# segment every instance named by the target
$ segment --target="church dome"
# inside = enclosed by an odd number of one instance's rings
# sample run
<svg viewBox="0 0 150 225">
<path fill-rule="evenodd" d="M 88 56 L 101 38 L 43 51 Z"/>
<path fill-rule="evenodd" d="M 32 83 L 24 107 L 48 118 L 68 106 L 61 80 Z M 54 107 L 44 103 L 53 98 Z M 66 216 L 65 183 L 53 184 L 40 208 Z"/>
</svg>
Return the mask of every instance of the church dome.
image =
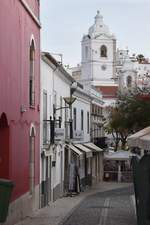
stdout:
<svg viewBox="0 0 150 225">
<path fill-rule="evenodd" d="M 88 34 L 92 37 L 94 37 L 101 34 L 105 34 L 109 36 L 110 36 L 110 34 L 108 26 L 104 24 L 103 19 L 103 17 L 100 13 L 100 11 L 97 11 L 97 13 L 95 17 L 95 21 L 94 25 L 92 25 L 89 29 Z"/>
</svg>

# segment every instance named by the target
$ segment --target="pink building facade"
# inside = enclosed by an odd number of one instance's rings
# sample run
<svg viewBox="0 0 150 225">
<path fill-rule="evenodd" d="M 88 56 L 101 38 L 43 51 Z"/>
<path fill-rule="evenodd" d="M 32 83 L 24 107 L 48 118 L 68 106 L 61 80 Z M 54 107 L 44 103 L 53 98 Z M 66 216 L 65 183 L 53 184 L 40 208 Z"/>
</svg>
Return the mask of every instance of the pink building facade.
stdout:
<svg viewBox="0 0 150 225">
<path fill-rule="evenodd" d="M 39 0 L 0 0 L 0 7 L 0 72 L 0 178 L 4 178 L 12 180 L 14 182 L 15 186 L 13 191 L 7 224 L 12 224 L 28 214 L 34 209 L 39 207 L 39 169 L 40 145 L 39 141 L 40 127 L 40 64 L 40 34 L 39 11 Z"/>
</svg>

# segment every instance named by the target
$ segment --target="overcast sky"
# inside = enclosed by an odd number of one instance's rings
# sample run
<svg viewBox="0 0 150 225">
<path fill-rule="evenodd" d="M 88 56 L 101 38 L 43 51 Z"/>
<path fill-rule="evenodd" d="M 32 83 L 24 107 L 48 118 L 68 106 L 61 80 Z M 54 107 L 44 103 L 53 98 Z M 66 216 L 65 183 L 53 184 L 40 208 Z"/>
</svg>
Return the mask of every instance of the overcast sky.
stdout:
<svg viewBox="0 0 150 225">
<path fill-rule="evenodd" d="M 150 57 L 150 0 L 41 0 L 41 21 L 42 25 L 41 36 L 41 44 L 42 50 L 47 51 L 54 53 L 63 53 L 63 62 L 66 64 L 75 65 L 81 61 L 81 41 L 83 34 L 87 34 L 89 28 L 94 22 L 94 18 L 98 9 L 104 18 L 104 23 L 109 26 L 111 32 L 116 35 L 117 41 L 117 47 L 122 48 L 128 47 L 131 53 L 143 53 L 146 57 Z"/>
</svg>

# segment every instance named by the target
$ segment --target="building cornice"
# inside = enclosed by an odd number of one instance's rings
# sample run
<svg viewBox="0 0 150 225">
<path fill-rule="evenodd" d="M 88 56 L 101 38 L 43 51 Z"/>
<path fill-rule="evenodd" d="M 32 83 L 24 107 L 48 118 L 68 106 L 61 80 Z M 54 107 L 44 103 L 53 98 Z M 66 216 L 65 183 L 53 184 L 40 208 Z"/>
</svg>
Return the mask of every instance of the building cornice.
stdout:
<svg viewBox="0 0 150 225">
<path fill-rule="evenodd" d="M 133 69 L 126 69 L 124 70 L 119 71 L 122 73 L 130 72 L 137 73 L 137 70 Z"/>
<path fill-rule="evenodd" d="M 55 71 L 57 70 L 57 73 L 59 70 L 59 76 L 60 76 L 71 85 L 75 80 L 72 77 L 63 67 L 63 66 L 56 61 L 50 54 L 51 53 L 46 52 L 42 52 L 42 55 L 41 56 L 43 61 L 46 63 Z"/>
<path fill-rule="evenodd" d="M 91 93 L 89 93 L 83 89 L 79 88 L 78 87 L 73 95 L 76 96 L 78 96 L 82 98 L 84 98 L 88 101 L 91 101 L 92 99 L 91 95 L 89 94 Z"/>
<path fill-rule="evenodd" d="M 41 24 L 38 18 L 34 13 L 27 2 L 25 1 L 27 0 L 20 0 L 21 3 L 25 9 L 29 14 L 37 25 L 41 28 Z"/>
</svg>

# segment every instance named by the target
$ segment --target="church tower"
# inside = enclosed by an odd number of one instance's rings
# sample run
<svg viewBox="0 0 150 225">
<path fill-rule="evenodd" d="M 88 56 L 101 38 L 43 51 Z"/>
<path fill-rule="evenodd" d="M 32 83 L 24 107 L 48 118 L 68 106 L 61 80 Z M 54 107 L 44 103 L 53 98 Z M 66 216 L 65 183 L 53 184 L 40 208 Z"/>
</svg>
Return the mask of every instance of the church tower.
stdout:
<svg viewBox="0 0 150 225">
<path fill-rule="evenodd" d="M 82 51 L 81 70 L 81 82 L 87 85 L 91 85 L 95 86 L 98 91 L 101 91 L 104 99 L 109 100 L 116 98 L 116 94 L 118 85 L 115 83 L 116 73 L 116 39 L 114 35 L 110 33 L 108 26 L 104 24 L 102 15 L 101 15 L 99 11 L 97 11 L 97 15 L 95 16 L 95 20 L 94 25 L 91 26 L 88 31 L 88 34 L 83 36 L 81 44 Z"/>
</svg>

